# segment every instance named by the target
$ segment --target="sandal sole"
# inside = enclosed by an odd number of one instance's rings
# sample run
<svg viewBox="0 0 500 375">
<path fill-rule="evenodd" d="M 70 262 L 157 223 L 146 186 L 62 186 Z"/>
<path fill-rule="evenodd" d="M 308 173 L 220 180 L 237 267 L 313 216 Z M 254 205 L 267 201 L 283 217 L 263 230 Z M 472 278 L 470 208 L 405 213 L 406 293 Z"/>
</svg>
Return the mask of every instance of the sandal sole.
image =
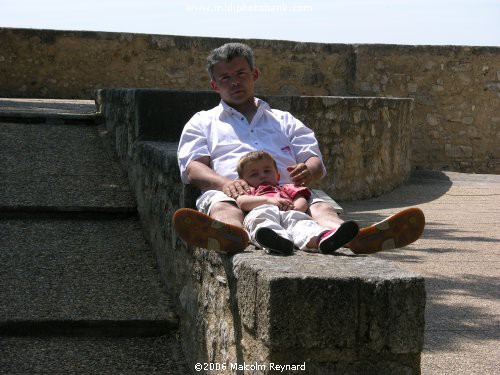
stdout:
<svg viewBox="0 0 500 375">
<path fill-rule="evenodd" d="M 189 245 L 214 251 L 223 254 L 231 254 L 241 252 L 248 246 L 248 235 L 244 229 L 236 226 L 224 223 L 214 219 L 207 215 L 195 210 L 187 208 L 183 208 L 176 211 L 173 216 L 173 224 L 178 236 Z"/>
<path fill-rule="evenodd" d="M 372 226 L 360 229 L 358 236 L 346 246 L 356 254 L 371 254 L 386 250 L 403 247 L 414 242 L 422 235 L 425 225 L 425 217 L 422 211 L 417 208 L 408 208 Z"/>
</svg>

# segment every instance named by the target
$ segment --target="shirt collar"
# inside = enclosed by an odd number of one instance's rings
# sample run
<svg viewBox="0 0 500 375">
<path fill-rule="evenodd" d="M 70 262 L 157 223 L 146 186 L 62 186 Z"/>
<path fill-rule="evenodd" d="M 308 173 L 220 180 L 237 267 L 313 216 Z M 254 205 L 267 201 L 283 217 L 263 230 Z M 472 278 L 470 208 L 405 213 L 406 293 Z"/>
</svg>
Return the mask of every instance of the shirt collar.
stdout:
<svg viewBox="0 0 500 375">
<path fill-rule="evenodd" d="M 257 106 L 257 111 L 270 109 L 270 107 L 268 103 L 263 100 L 256 97 L 254 97 L 255 102 Z M 230 114 L 234 113 L 239 114 L 239 113 L 240 112 L 233 108 L 225 102 L 222 99 L 220 102 L 220 106 L 222 110 Z"/>
</svg>

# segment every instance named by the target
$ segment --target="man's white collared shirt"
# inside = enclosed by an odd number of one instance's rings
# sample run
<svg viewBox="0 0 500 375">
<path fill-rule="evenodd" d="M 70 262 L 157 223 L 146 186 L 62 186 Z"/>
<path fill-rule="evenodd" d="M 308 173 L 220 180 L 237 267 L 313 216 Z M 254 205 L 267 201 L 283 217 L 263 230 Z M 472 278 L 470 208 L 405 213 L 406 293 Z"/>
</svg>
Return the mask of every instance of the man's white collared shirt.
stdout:
<svg viewBox="0 0 500 375">
<path fill-rule="evenodd" d="M 178 160 L 182 181 L 188 185 L 187 166 L 193 161 L 205 156 L 210 157 L 210 166 L 215 172 L 232 180 L 239 178 L 236 169 L 239 159 L 249 152 L 260 150 L 269 152 L 276 161 L 281 178 L 279 184 L 292 183 L 286 167 L 304 162 L 312 156 L 322 157 L 314 133 L 300 121 L 287 112 L 273 109 L 265 102 L 256 98 L 257 110 L 250 124 L 242 114 L 228 105 L 223 101 L 216 107 L 210 110 L 197 112 L 185 126 L 181 135 L 178 151 Z M 323 175 L 327 172 L 323 165 Z"/>
</svg>

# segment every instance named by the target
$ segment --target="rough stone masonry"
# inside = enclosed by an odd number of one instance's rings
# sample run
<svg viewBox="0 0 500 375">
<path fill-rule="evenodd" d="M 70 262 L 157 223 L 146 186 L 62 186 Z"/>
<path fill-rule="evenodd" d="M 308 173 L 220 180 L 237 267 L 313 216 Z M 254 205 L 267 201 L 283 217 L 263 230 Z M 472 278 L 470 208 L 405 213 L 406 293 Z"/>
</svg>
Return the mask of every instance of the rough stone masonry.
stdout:
<svg viewBox="0 0 500 375">
<path fill-rule="evenodd" d="M 257 86 L 258 95 L 365 96 L 411 98 L 415 100 L 412 124 L 412 169 L 432 169 L 479 173 L 500 173 L 500 150 L 497 146 L 500 134 L 500 47 L 428 46 L 326 44 L 263 40 L 243 40 L 253 47 L 262 74 Z M 83 32 L 0 28 L 0 95 L 6 97 L 75 98 L 93 98 L 95 89 L 124 87 L 133 88 L 160 88 L 184 90 L 209 90 L 209 81 L 204 67 L 206 57 L 210 50 L 228 41 L 224 39 L 123 33 Z"/>
</svg>

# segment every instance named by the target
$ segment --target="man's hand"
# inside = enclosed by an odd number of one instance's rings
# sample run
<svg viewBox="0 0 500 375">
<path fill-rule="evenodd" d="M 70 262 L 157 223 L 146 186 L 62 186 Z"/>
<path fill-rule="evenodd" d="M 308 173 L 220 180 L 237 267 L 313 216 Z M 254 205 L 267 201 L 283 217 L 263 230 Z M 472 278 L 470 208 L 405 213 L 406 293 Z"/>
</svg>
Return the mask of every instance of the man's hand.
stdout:
<svg viewBox="0 0 500 375">
<path fill-rule="evenodd" d="M 241 179 L 236 179 L 238 180 L 229 181 L 225 183 L 222 190 L 225 194 L 234 199 L 241 195 L 244 195 L 250 192 L 250 188 L 247 182 Z"/>
<path fill-rule="evenodd" d="M 311 172 L 305 163 L 299 163 L 299 164 L 292 166 L 287 167 L 287 171 L 288 171 L 291 179 L 296 186 L 306 186 L 313 181 L 313 176 Z"/>
</svg>

